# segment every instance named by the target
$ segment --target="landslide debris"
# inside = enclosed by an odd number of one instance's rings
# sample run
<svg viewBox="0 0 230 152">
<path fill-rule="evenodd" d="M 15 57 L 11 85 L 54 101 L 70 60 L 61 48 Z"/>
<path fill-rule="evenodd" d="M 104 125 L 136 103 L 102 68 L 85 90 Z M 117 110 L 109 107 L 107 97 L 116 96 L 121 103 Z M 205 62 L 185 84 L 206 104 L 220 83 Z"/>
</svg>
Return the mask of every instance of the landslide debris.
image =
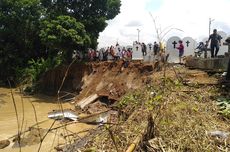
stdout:
<svg viewBox="0 0 230 152">
<path fill-rule="evenodd" d="M 115 151 L 186 151 L 227 151 L 230 147 L 230 138 L 224 138 L 213 137 L 209 135 L 209 132 L 218 131 L 230 132 L 229 128 L 230 122 L 229 120 L 218 113 L 219 109 L 216 103 L 218 97 L 222 95 L 218 85 L 218 79 L 211 77 L 206 73 L 198 70 L 191 70 L 179 65 L 168 65 L 165 70 L 158 72 L 152 72 L 151 74 L 147 74 L 144 84 L 141 80 L 139 86 L 135 89 L 129 90 L 114 103 L 112 104 L 112 108 L 118 110 L 118 119 L 116 123 L 109 124 L 100 126 L 97 131 L 88 133 L 87 137 L 91 138 L 84 138 L 84 146 L 80 147 L 77 141 L 63 148 L 64 151 L 106 151 L 110 152 Z M 142 78 L 141 71 L 137 80 L 133 79 L 135 84 Z M 104 82 L 107 81 L 107 84 L 112 83 L 106 79 L 97 78 Z M 127 69 L 127 70 L 128 73 L 133 73 Z M 125 76 L 119 80 L 126 78 Z M 101 77 L 105 76 L 103 73 Z M 91 86 L 98 86 L 96 84 Z"/>
<path fill-rule="evenodd" d="M 87 114 L 93 114 L 108 110 L 118 111 L 114 121 L 102 124 L 90 131 L 82 138 L 74 137 L 74 142 L 58 148 L 64 151 L 106 151 L 110 152 L 115 151 L 172 151 L 227 151 L 230 147 L 230 142 L 229 137 L 223 138 L 210 136 L 210 132 L 222 132 L 226 133 L 230 132 L 229 126 L 230 122 L 228 118 L 220 112 L 221 108 L 217 104 L 218 99 L 224 96 L 228 102 L 230 96 L 227 87 L 223 90 L 216 77 L 210 76 L 205 72 L 197 70 L 190 70 L 182 65 L 156 63 L 150 64 L 146 64 L 139 62 L 130 62 L 128 67 L 124 68 L 122 60 L 117 62 L 93 62 L 79 67 L 85 67 L 80 69 L 77 64 L 70 68 L 70 72 L 67 76 L 64 89 L 75 91 L 74 88 L 78 88 L 78 95 L 74 100 L 76 104 L 83 99 L 95 94 L 100 97 L 81 110 Z M 51 82 L 46 80 L 51 86 L 53 82 L 60 82 L 60 80 Z M 79 72 L 82 74 L 77 78 Z M 58 73 L 53 71 L 51 73 Z"/>
</svg>

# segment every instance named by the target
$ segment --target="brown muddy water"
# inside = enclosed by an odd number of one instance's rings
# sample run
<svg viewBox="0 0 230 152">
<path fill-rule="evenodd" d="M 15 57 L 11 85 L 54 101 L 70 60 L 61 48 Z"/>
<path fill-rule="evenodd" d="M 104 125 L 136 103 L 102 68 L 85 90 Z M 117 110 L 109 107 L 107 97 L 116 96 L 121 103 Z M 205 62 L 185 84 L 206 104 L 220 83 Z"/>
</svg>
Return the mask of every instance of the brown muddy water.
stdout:
<svg viewBox="0 0 230 152">
<path fill-rule="evenodd" d="M 14 89 L 13 92 L 16 103 L 19 119 L 20 124 L 20 128 L 21 128 L 23 116 L 23 112 L 22 99 L 24 106 L 24 120 L 23 127 L 22 131 L 24 131 L 35 124 L 36 124 L 35 114 L 31 103 L 33 103 L 36 110 L 37 122 L 44 122 L 39 124 L 39 128 L 45 129 L 45 132 L 51 126 L 54 121 L 48 118 L 47 113 L 59 108 L 57 101 L 54 97 L 48 97 L 43 95 L 29 96 L 24 96 L 20 94 L 18 89 Z M 1 152 L 18 152 L 20 149 L 18 148 L 13 148 L 14 142 L 11 141 L 14 139 L 9 137 L 11 137 L 17 134 L 18 130 L 18 126 L 12 98 L 10 91 L 10 89 L 0 88 L 0 140 L 10 139 L 11 143 L 9 146 L 4 149 L 0 149 Z M 66 144 L 70 140 L 64 140 L 63 136 L 69 134 L 74 133 L 91 128 L 91 126 L 85 124 L 78 123 L 67 126 L 65 130 L 62 128 L 53 131 L 49 133 L 43 142 L 42 146 L 40 151 L 50 152 L 55 151 L 54 146 Z M 29 142 L 31 143 L 23 147 L 22 146 L 21 152 L 29 152 L 38 151 L 39 143 Z M 74 106 L 64 102 L 63 107 L 65 109 L 69 109 L 74 107 Z M 56 121 L 54 127 L 60 126 L 62 124 Z M 80 136 L 84 136 L 81 133 Z"/>
</svg>

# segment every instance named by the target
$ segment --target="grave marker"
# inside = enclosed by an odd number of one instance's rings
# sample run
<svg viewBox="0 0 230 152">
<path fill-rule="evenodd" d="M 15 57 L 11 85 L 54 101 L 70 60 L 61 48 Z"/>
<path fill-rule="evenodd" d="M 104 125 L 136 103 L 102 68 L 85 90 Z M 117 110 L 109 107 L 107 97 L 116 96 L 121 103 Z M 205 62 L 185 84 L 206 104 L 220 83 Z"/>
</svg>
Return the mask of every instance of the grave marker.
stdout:
<svg viewBox="0 0 230 152">
<path fill-rule="evenodd" d="M 147 62 L 152 62 L 153 60 L 154 53 L 153 52 L 153 44 L 150 43 L 146 45 L 147 49 L 146 52 L 147 50 L 147 54 L 148 55 L 144 56 L 144 61 Z"/>
<path fill-rule="evenodd" d="M 186 37 L 182 39 L 184 46 L 184 56 L 193 55 L 194 55 L 195 50 L 197 46 L 197 42 L 192 38 L 190 37 Z"/>
<path fill-rule="evenodd" d="M 132 50 L 132 60 L 143 60 L 142 50 L 142 46 L 139 44 L 134 44 Z"/>
<path fill-rule="evenodd" d="M 169 56 L 168 61 L 171 62 L 179 62 L 179 53 L 177 49 L 175 48 L 178 47 L 178 41 L 182 39 L 178 38 L 180 37 L 174 36 L 172 37 L 167 40 L 166 47 L 166 53 L 169 53 Z"/>
<path fill-rule="evenodd" d="M 187 47 L 189 47 L 189 45 L 190 41 L 186 41 Z"/>
<path fill-rule="evenodd" d="M 177 42 L 176 41 L 173 41 L 172 45 L 173 43 L 173 47 L 175 50 Z"/>
</svg>

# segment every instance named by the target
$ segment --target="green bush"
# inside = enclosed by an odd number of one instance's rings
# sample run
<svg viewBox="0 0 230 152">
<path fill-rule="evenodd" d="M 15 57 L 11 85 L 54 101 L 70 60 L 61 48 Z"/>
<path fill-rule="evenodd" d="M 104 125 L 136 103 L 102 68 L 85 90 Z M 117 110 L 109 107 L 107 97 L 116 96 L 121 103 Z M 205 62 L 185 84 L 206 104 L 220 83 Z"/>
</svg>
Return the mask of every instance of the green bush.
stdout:
<svg viewBox="0 0 230 152">
<path fill-rule="evenodd" d="M 217 104 L 219 107 L 219 113 L 223 115 L 224 117 L 229 118 L 230 118 L 230 99 L 223 97 L 221 97 L 217 99 Z"/>
<path fill-rule="evenodd" d="M 47 59 L 42 58 L 35 60 L 33 59 L 28 61 L 28 65 L 29 64 L 27 68 L 23 69 L 20 70 L 20 69 L 17 70 L 18 76 L 21 80 L 22 81 L 28 81 L 25 83 L 32 83 L 32 84 L 37 82 L 44 73 L 50 69 L 54 68 L 60 64 L 61 64 L 62 60 L 61 56 L 59 55 L 57 56 L 52 58 L 50 57 Z"/>
</svg>

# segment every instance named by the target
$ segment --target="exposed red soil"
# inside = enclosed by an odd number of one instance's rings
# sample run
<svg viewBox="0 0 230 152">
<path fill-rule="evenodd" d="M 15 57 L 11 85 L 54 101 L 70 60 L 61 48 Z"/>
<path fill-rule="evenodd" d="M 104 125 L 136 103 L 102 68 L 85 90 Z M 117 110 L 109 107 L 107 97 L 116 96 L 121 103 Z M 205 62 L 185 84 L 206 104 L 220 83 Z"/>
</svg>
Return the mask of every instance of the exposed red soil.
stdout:
<svg viewBox="0 0 230 152">
<path fill-rule="evenodd" d="M 123 61 L 117 61 L 115 62 L 109 61 L 107 62 L 101 62 L 79 63 L 73 64 L 70 68 L 64 83 L 62 90 L 77 94 L 78 94 L 75 99 L 76 104 L 82 99 L 92 95 L 97 94 L 102 97 L 106 97 L 109 101 L 113 102 L 118 100 L 128 92 L 132 90 L 139 89 L 154 81 L 161 81 L 164 76 L 164 70 L 157 72 L 157 71 L 161 70 L 162 63 L 156 62 L 151 64 L 143 63 L 139 61 L 135 61 L 129 62 L 128 67 L 124 68 Z M 188 81 L 192 83 L 203 83 L 201 84 L 217 83 L 216 78 L 211 78 L 207 79 L 208 76 L 207 73 L 197 70 L 189 70 L 180 65 L 171 65 L 166 67 L 165 75 L 178 80 L 177 75 L 178 73 L 182 79 Z M 44 88 L 44 92 L 51 92 L 55 93 L 61 84 L 68 66 L 60 66 L 46 73 L 43 78 L 41 82 L 42 86 L 46 86 Z M 106 109 L 108 105 L 103 104 L 98 101 L 86 107 L 86 110 L 90 113 L 98 112 L 98 109 Z M 166 70 L 168 69 L 175 69 L 173 70 Z"/>
<path fill-rule="evenodd" d="M 123 61 L 112 62 L 92 62 L 84 64 L 80 63 L 73 64 L 70 68 L 64 83 L 62 91 L 77 92 L 80 94 L 77 97 L 76 102 L 86 97 L 96 93 L 101 96 L 105 96 L 112 100 L 118 100 L 129 90 L 140 88 L 144 84 L 147 82 L 147 76 L 158 69 L 159 64 L 158 62 L 151 64 L 145 64 L 139 61 L 134 62 L 134 61 L 130 62 L 127 68 L 124 68 Z M 60 86 L 68 66 L 61 66 L 45 73 L 43 78 L 41 81 L 41 86 L 44 93 L 48 92 L 54 95 L 56 94 L 58 89 Z"/>
</svg>

